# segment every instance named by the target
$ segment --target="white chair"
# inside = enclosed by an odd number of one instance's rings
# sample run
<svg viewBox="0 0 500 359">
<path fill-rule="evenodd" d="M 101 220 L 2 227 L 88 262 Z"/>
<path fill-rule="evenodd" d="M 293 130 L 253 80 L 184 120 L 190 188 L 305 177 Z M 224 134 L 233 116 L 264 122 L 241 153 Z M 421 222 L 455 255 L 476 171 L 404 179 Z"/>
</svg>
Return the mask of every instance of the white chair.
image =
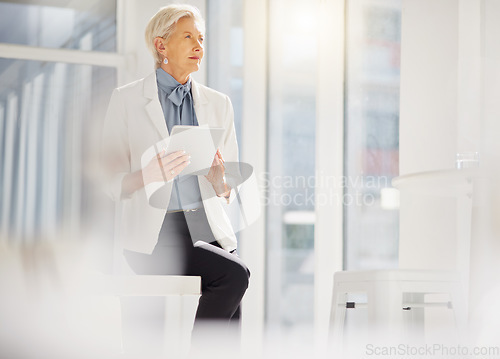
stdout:
<svg viewBox="0 0 500 359">
<path fill-rule="evenodd" d="M 384 333 L 394 333 L 401 338 L 412 323 L 407 322 L 415 319 L 415 316 L 407 315 L 412 310 L 429 307 L 440 307 L 452 309 L 456 327 L 461 330 L 464 326 L 464 318 L 465 310 L 459 277 L 457 273 L 448 271 L 412 270 L 396 270 L 344 271 L 335 273 L 330 325 L 331 343 L 337 351 L 342 348 L 346 310 L 356 310 L 356 308 L 367 308 L 367 329 L 372 331 L 373 336 Z M 425 294 L 447 294 L 448 300 L 441 302 L 425 302 Z M 362 294 L 366 296 L 366 301 L 361 302 L 349 301 L 348 296 L 355 294 Z M 423 318 L 419 318 L 422 325 Z"/>
<path fill-rule="evenodd" d="M 176 357 L 184 355 L 189 351 L 191 331 L 193 326 L 195 313 L 197 306 L 197 302 L 201 294 L 201 277 L 195 276 L 151 275 L 101 275 L 95 277 L 93 286 L 95 294 L 115 296 L 120 298 L 133 297 L 165 297 L 164 340 L 164 353 Z"/>
</svg>

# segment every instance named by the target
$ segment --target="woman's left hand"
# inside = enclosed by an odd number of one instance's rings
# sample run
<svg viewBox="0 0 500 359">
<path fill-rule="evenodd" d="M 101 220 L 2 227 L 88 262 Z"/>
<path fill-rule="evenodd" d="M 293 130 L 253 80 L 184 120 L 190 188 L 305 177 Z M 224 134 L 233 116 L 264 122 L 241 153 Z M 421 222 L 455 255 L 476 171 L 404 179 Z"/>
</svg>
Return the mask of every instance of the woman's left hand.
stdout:
<svg viewBox="0 0 500 359">
<path fill-rule="evenodd" d="M 226 195 L 230 190 L 230 189 L 225 182 L 225 172 L 224 161 L 221 153 L 219 149 L 217 149 L 210 169 L 208 174 L 205 176 L 212 185 L 215 191 L 218 196 Z"/>
</svg>

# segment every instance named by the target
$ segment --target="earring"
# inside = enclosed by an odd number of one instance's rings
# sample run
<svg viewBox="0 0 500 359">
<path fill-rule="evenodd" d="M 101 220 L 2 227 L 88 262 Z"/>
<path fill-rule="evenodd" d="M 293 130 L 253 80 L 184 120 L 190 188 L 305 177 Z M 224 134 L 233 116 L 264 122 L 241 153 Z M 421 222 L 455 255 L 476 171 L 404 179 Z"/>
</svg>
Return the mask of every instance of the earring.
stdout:
<svg viewBox="0 0 500 359">
<path fill-rule="evenodd" d="M 164 64 L 168 64 L 168 59 L 165 57 L 163 61 Z"/>
</svg>

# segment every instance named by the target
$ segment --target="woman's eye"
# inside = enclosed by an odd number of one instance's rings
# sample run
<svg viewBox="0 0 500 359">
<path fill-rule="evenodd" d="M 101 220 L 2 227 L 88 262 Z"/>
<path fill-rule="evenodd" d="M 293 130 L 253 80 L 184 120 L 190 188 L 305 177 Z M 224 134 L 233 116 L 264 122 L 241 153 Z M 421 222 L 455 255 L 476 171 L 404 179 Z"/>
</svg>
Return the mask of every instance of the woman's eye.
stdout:
<svg viewBox="0 0 500 359">
<path fill-rule="evenodd" d="M 202 44 L 204 40 L 204 38 L 201 38 L 199 40 Z"/>
<path fill-rule="evenodd" d="M 187 35 L 186 38 L 191 38 L 191 35 Z"/>
</svg>

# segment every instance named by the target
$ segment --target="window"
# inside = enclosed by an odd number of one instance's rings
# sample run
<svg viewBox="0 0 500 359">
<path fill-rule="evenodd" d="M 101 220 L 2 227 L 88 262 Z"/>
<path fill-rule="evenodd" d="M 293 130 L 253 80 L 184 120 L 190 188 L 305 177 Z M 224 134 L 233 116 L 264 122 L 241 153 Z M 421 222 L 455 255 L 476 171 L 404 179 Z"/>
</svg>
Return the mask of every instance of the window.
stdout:
<svg viewBox="0 0 500 359">
<path fill-rule="evenodd" d="M 345 269 L 368 269 L 396 267 L 398 262 L 398 226 L 399 220 L 397 204 L 386 204 L 385 194 L 390 195 L 392 178 L 399 174 L 398 162 L 399 144 L 399 97 L 401 6 L 401 0 L 348 0 L 347 5 L 346 30 L 346 78 L 345 101 L 345 188 L 346 193 L 344 207 L 345 228 L 344 265 Z"/>
<path fill-rule="evenodd" d="M 315 166 L 316 90 L 318 55 L 319 46 L 326 46 L 316 42 L 319 2 L 283 1 L 274 0 L 269 2 L 269 85 L 267 202 L 267 276 L 266 311 L 268 325 L 283 328 L 298 328 L 312 324 L 314 303 L 314 255 L 315 209 L 323 204 L 314 202 L 315 174 L 322 169 Z M 391 194 L 391 179 L 398 175 L 399 69 L 401 4 L 399 0 L 351 0 L 346 2 L 346 23 L 345 103 L 343 196 L 344 218 L 344 268 L 349 269 L 381 268 L 397 266 L 398 252 L 398 216 L 397 203 L 387 203 L 386 193 Z M 333 186 L 335 181 L 328 179 L 325 185 Z"/>
<path fill-rule="evenodd" d="M 317 0 L 312 2 L 275 0 L 270 2 L 269 18 L 273 20 L 269 24 L 269 92 L 267 197 L 267 320 L 270 325 L 284 328 L 298 326 L 309 325 L 313 323 L 314 284 L 314 186 L 310 183 L 315 179 L 315 94 L 317 46 L 315 28 L 315 19 L 317 15 Z"/>
<path fill-rule="evenodd" d="M 238 141 L 241 149 L 241 130 L 243 79 L 243 49 L 244 45 L 243 34 L 243 0 L 212 0 L 207 3 L 207 40 L 206 44 L 207 48 L 208 64 L 208 86 L 229 96 L 233 105 L 235 116 L 235 124 Z"/>
<path fill-rule="evenodd" d="M 102 223 L 109 217 L 103 217 L 99 207 L 94 200 L 99 197 L 95 179 L 101 128 L 110 95 L 117 82 L 117 68 L 95 65 L 62 63 L 48 48 L 84 50 L 87 54 L 93 51 L 116 52 L 116 1 L 74 1 L 68 6 L 51 1 L 41 1 L 36 4 L 5 2 L 0 2 L 0 42 L 4 44 L 26 45 L 31 46 L 30 52 L 32 60 L 15 59 L 7 45 L 0 58 L 0 185 L 2 196 L 0 200 L 0 237 L 15 240 L 31 241 L 40 238 L 53 238 L 59 235 L 82 236 L 88 224 Z"/>
<path fill-rule="evenodd" d="M 52 6 L 58 2 L 48 1 L 26 2 L 0 2 L 0 43 L 6 43 L 39 47 L 77 49 L 99 51 L 116 51 L 116 0 L 97 1 L 84 1 L 62 2 L 64 7 Z M 81 38 L 91 35 L 92 40 L 82 48 Z"/>
<path fill-rule="evenodd" d="M 0 75 L 3 85 L 0 91 L 0 103 L 5 113 L 2 131 L 5 135 L 0 144 L 2 183 L 1 228 L 12 238 L 30 238 L 54 235 L 60 226 L 79 225 L 82 217 L 92 212 L 86 209 L 90 183 L 86 175 L 97 155 L 98 122 L 103 118 L 110 92 L 116 83 L 116 69 L 59 63 L 1 59 L 0 64 Z"/>
</svg>

